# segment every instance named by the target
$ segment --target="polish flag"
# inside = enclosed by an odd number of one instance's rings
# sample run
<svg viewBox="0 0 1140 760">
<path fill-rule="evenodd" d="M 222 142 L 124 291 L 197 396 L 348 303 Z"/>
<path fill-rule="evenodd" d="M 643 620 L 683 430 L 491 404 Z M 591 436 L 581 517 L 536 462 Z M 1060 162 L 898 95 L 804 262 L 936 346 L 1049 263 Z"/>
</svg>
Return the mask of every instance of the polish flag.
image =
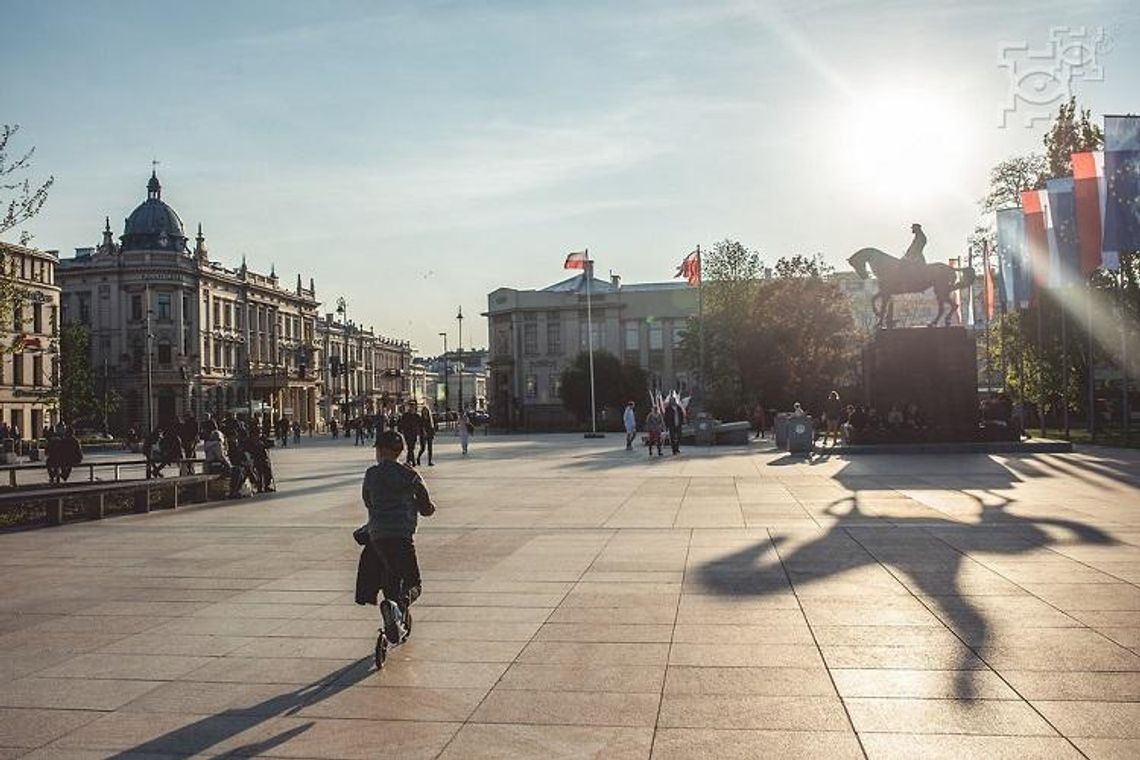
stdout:
<svg viewBox="0 0 1140 760">
<path fill-rule="evenodd" d="M 1046 190 L 1022 191 L 1021 197 L 1023 213 L 1025 217 L 1025 229 L 1029 266 L 1033 284 L 1031 300 L 1035 300 L 1040 288 L 1049 284 L 1050 249 L 1046 224 L 1048 205 L 1048 195 Z"/>
<path fill-rule="evenodd" d="M 985 309 L 987 322 L 992 321 L 996 311 L 995 300 L 996 292 L 994 274 L 990 260 L 990 250 L 988 242 L 983 242 L 983 254 Z"/>
<path fill-rule="evenodd" d="M 586 251 L 580 252 L 573 252 L 567 255 L 564 264 L 564 269 L 587 269 L 590 262 Z"/>
<path fill-rule="evenodd" d="M 685 277 L 689 285 L 699 285 L 701 281 L 701 267 L 700 254 L 699 250 L 695 250 L 685 257 L 680 264 L 674 277 Z"/>
<path fill-rule="evenodd" d="M 1072 154 L 1074 188 L 1080 256 L 1080 272 L 1086 277 L 1102 265 L 1102 244 L 1106 197 L 1103 151 Z"/>
</svg>

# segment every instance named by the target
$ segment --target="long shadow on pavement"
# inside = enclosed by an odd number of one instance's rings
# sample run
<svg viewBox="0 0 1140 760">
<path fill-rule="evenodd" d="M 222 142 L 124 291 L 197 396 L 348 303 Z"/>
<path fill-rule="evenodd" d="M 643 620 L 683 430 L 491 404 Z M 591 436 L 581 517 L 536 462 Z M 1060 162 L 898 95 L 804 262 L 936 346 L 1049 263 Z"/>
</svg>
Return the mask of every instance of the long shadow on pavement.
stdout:
<svg viewBox="0 0 1140 760">
<path fill-rule="evenodd" d="M 837 475 L 834 479 L 853 493 L 830 503 L 825 512 L 837 519 L 822 535 L 785 553 L 779 552 L 787 537 L 778 535 L 704 564 L 697 573 L 701 585 L 713 593 L 734 596 L 761 596 L 777 594 L 866 567 L 882 566 L 929 608 L 933 606 L 966 648 L 956 675 L 955 693 L 961 700 L 977 697 L 972 668 L 974 656 L 984 661 L 990 628 L 983 614 L 970 601 L 970 590 L 961 588 L 961 571 L 974 560 L 967 554 L 972 551 L 1018 556 L 1067 542 L 1051 535 L 1045 528 L 1062 529 L 1081 544 L 1108 545 L 1116 541 L 1096 527 L 1069 519 L 1016 516 L 1005 509 L 1014 501 L 991 490 L 1010 486 L 1018 477 L 992 460 L 984 473 L 964 475 L 959 489 L 942 489 L 969 496 L 981 510 L 975 522 L 966 522 L 925 514 L 913 516 L 900 515 L 897 507 L 878 517 L 859 492 L 930 488 L 919 475 Z M 775 555 L 770 564 L 762 561 L 770 549 Z M 864 602 L 872 597 L 861 595 L 856 598 Z"/>
<path fill-rule="evenodd" d="M 219 753 L 210 752 L 212 748 L 274 718 L 296 714 L 302 709 L 325 700 L 358 683 L 372 673 L 371 658 L 361 658 L 311 683 L 280 694 L 253 705 L 227 709 L 110 756 L 116 760 L 126 760 L 148 754 L 206 755 L 223 754 L 227 756 L 258 756 L 308 731 L 315 722 L 302 724 L 265 739 L 236 748 L 228 748 Z"/>
</svg>

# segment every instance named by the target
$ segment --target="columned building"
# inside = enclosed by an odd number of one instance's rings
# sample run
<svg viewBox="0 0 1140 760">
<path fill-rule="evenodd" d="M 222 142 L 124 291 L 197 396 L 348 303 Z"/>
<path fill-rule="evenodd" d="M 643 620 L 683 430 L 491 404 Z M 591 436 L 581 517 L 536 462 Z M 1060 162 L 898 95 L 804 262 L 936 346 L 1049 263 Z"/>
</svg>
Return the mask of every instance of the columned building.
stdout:
<svg viewBox="0 0 1140 760">
<path fill-rule="evenodd" d="M 591 329 L 595 351 L 607 351 L 626 363 L 636 364 L 648 372 L 651 385 L 664 391 L 688 391 L 693 378 L 678 349 L 689 318 L 697 313 L 697 289 L 682 282 L 623 284 L 617 276 L 608 281 L 591 279 L 592 323 L 588 321 L 584 273 L 539 290 L 497 289 L 489 294 L 487 316 L 490 336 L 490 376 L 487 396 L 495 425 L 508 428 L 555 429 L 574 425 L 574 419 L 563 409 L 560 398 L 560 375 L 588 346 Z"/>
<path fill-rule="evenodd" d="M 391 411 L 414 397 L 412 382 L 412 348 L 407 341 L 386 337 L 353 322 L 338 319 L 336 314 L 329 313 L 316 320 L 316 335 L 317 365 L 321 371 L 323 394 L 319 405 L 321 429 L 334 419 L 340 424 L 357 417 Z"/>
<path fill-rule="evenodd" d="M 9 350 L 0 353 L 0 418 L 25 439 L 37 439 L 45 426 L 56 422 L 56 406 L 53 399 L 58 383 L 58 336 L 60 289 L 56 282 L 57 256 L 52 252 L 0 242 L 0 262 L 9 269 L 16 287 L 12 306 L 11 323 L 0 328 L 0 339 Z"/>
<path fill-rule="evenodd" d="M 268 275 L 252 271 L 243 260 L 238 268 L 228 268 L 210 257 L 200 224 L 191 247 L 180 216 L 163 201 L 160 181 L 153 172 L 147 186 L 147 198 L 128 217 L 117 244 L 107 219 L 99 247 L 77 250 L 74 258 L 60 261 L 58 278 L 63 290 L 63 321 L 85 324 L 91 331 L 92 368 L 100 383 L 119 394 L 122 403 L 110 422 L 113 431 L 167 424 L 178 416 L 232 413 L 267 421 L 284 416 L 307 427 L 316 421 L 321 379 L 314 357 L 318 303 L 312 279 L 306 289 L 298 276 L 295 287 L 283 286 L 272 267 Z"/>
</svg>

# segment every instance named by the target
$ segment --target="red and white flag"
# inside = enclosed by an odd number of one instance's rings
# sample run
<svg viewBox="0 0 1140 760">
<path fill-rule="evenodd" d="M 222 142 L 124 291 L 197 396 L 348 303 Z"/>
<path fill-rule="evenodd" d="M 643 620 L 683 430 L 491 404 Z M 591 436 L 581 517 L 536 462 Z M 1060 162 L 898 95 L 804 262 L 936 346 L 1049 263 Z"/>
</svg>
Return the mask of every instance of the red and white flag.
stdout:
<svg viewBox="0 0 1140 760">
<path fill-rule="evenodd" d="M 590 262 L 586 251 L 580 252 L 573 252 L 567 255 L 564 265 L 564 269 L 580 269 L 585 270 Z"/>
<path fill-rule="evenodd" d="M 1050 254 L 1046 219 L 1048 215 L 1048 196 L 1046 190 L 1031 190 L 1021 192 L 1022 208 L 1025 220 L 1025 228 L 1029 265 L 1033 285 L 1030 302 L 1036 303 L 1040 288 L 1048 286 L 1050 278 Z"/>
<path fill-rule="evenodd" d="M 1081 273 L 1086 277 L 1103 264 L 1102 253 L 1102 242 L 1106 203 L 1106 186 L 1103 151 L 1072 154 L 1074 186 Z"/>
<path fill-rule="evenodd" d="M 690 285 L 698 285 L 701 281 L 701 268 L 700 251 L 698 249 L 686 256 L 678 267 L 675 278 L 684 276 Z"/>
</svg>

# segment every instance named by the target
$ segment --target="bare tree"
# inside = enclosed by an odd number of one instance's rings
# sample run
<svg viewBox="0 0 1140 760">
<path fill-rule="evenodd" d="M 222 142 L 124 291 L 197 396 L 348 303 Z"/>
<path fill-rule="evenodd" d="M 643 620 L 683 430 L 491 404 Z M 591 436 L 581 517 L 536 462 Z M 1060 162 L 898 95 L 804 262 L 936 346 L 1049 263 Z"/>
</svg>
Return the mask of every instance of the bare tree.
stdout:
<svg viewBox="0 0 1140 760">
<path fill-rule="evenodd" d="M 1001 208 L 1021 206 L 1020 193 L 1025 190 L 1041 189 L 1044 185 L 1048 164 L 1045 157 L 1039 154 L 1032 153 L 1024 156 L 1015 156 L 999 163 L 991 169 L 989 181 L 990 189 L 986 196 L 980 201 L 983 212 L 988 213 Z"/>
<path fill-rule="evenodd" d="M 11 144 L 19 129 L 19 125 L 0 125 L 0 195 L 2 214 L 0 218 L 0 237 L 35 216 L 46 202 L 49 190 L 54 182 L 54 177 L 50 177 L 41 184 L 32 182 L 26 175 L 30 170 L 35 148 L 31 148 L 23 153 L 11 154 Z M 27 245 L 32 236 L 25 231 L 20 234 L 20 245 Z"/>
</svg>

